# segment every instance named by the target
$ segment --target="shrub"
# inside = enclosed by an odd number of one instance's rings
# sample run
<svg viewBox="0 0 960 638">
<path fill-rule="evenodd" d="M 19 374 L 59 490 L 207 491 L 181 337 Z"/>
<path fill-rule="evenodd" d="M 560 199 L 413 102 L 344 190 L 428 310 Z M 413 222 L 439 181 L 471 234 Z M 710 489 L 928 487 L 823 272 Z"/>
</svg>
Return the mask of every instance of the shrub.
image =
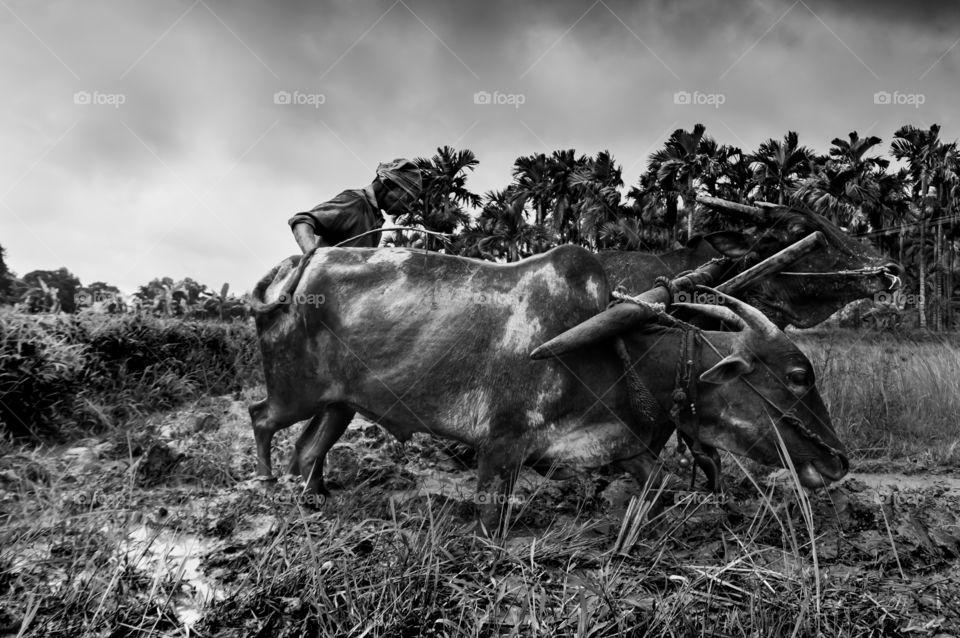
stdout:
<svg viewBox="0 0 960 638">
<path fill-rule="evenodd" d="M 255 331 L 251 323 L 227 323 L 199 322 L 128 315 L 110 316 L 89 314 L 73 316 L 56 315 L 36 316 L 7 311 L 0 314 L 0 413 L 4 429 L 16 436 L 44 437 L 72 428 L 88 431 L 122 422 L 134 414 L 169 408 L 205 394 L 224 394 L 258 381 L 261 374 Z"/>
</svg>

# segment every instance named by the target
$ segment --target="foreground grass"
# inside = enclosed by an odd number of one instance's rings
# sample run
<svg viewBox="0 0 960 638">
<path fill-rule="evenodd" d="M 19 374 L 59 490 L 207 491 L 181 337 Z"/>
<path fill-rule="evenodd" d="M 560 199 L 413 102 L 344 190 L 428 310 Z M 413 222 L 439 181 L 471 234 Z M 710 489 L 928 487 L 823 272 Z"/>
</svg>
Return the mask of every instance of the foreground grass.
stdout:
<svg viewBox="0 0 960 638">
<path fill-rule="evenodd" d="M 201 399 L 180 410 L 114 421 L 96 436 L 55 447 L 0 443 L 0 633 L 29 636 L 274 636 L 622 636 L 663 635 L 930 636 L 960 626 L 960 497 L 939 488 L 878 496 L 855 485 L 809 496 L 788 480 L 764 482 L 762 469 L 725 457 L 726 502 L 685 491 L 689 475 L 671 477 L 675 505 L 653 524 L 646 518 L 634 484 L 622 477 L 598 473 L 550 483 L 525 474 L 518 493 L 523 499 L 506 540 L 486 540 L 473 534 L 474 471 L 459 468 L 434 441 L 419 439 L 402 447 L 373 426 L 351 430 L 331 453 L 329 475 L 340 488 L 329 503 L 298 499 L 295 484 L 283 483 L 270 493 L 253 481 L 254 453 L 245 406 L 263 391 L 246 389 L 239 401 L 227 397 Z M 841 437 L 854 453 L 854 466 L 906 459 L 927 470 L 957 466 L 956 414 L 960 414 L 960 355 L 955 344 L 842 334 L 794 336 L 815 363 L 820 387 Z M 287 457 L 295 428 L 278 438 L 277 466 Z M 679 473 L 675 459 L 665 453 L 668 468 Z"/>
<path fill-rule="evenodd" d="M 0 542 L 0 630 L 27 636 L 252 636 L 637 636 L 768 635 L 831 636 L 929 635 L 960 621 L 960 573 L 954 558 L 960 549 L 960 533 L 909 531 L 910 521 L 945 515 L 956 503 L 880 505 L 847 490 L 808 496 L 789 482 L 755 483 L 730 457 L 726 463 L 729 500 L 707 499 L 684 490 L 688 477 L 673 477 L 675 505 L 651 525 L 633 484 L 625 478 L 601 473 L 553 483 L 525 473 L 518 491 L 523 500 L 507 539 L 487 540 L 473 534 L 473 471 L 459 469 L 434 440 L 418 438 L 406 446 L 394 442 L 373 425 L 349 430 L 330 458 L 330 482 L 342 486 L 328 503 L 298 500 L 295 485 L 282 482 L 270 493 L 253 481 L 253 448 L 243 407 L 257 392 L 247 392 L 240 402 L 227 397 L 201 401 L 182 411 L 145 419 L 134 429 L 56 449 L 5 447 L 0 462 L 0 480 L 4 481 Z M 278 463 L 287 456 L 294 431 L 279 440 Z"/>
</svg>

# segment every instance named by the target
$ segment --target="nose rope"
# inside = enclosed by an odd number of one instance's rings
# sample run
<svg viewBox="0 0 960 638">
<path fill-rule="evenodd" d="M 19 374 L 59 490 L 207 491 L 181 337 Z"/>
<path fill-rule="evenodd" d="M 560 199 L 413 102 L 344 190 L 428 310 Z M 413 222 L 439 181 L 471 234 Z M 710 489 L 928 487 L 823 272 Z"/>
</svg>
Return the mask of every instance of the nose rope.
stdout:
<svg viewBox="0 0 960 638">
<path fill-rule="evenodd" d="M 757 394 L 769 405 L 781 414 L 781 420 L 795 429 L 804 437 L 828 451 L 831 455 L 843 461 L 844 465 L 848 467 L 848 463 L 844 454 L 824 441 L 818 434 L 809 430 L 797 416 L 791 411 L 785 411 L 775 404 L 746 379 L 741 379 L 747 386 Z"/>
</svg>

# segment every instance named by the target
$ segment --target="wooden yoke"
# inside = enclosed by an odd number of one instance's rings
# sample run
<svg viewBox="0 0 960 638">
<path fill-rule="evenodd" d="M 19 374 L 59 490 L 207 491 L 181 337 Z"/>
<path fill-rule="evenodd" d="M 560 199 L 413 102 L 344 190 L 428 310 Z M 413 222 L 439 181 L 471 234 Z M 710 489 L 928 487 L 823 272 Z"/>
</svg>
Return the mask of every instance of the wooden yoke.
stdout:
<svg viewBox="0 0 960 638">
<path fill-rule="evenodd" d="M 631 298 L 626 302 L 611 307 L 532 350 L 530 357 L 535 360 L 558 356 L 598 341 L 610 338 L 625 331 L 652 321 L 663 307 L 669 306 L 675 291 L 694 291 L 697 285 L 712 286 L 727 266 L 722 260 L 715 260 L 702 265 L 690 273 L 669 281 L 669 287 L 659 286 Z M 817 231 L 716 287 L 718 291 L 733 296 L 758 281 L 780 271 L 801 257 L 825 245 L 825 239 L 821 231 Z"/>
</svg>

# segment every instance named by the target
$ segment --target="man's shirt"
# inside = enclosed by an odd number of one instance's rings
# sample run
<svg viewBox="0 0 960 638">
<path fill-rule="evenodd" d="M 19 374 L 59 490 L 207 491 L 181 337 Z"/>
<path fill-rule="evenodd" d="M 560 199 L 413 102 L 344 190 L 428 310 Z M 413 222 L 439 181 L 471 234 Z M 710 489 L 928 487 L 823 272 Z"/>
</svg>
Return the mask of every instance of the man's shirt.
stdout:
<svg viewBox="0 0 960 638">
<path fill-rule="evenodd" d="M 288 220 L 290 226 L 300 223 L 305 223 L 313 229 L 314 234 L 321 237 L 332 246 L 368 231 L 381 227 L 384 221 L 371 188 L 345 190 L 329 201 L 319 204 L 309 211 L 298 213 Z M 344 245 L 358 247 L 377 247 L 380 240 L 380 233 L 373 233 Z"/>
</svg>

